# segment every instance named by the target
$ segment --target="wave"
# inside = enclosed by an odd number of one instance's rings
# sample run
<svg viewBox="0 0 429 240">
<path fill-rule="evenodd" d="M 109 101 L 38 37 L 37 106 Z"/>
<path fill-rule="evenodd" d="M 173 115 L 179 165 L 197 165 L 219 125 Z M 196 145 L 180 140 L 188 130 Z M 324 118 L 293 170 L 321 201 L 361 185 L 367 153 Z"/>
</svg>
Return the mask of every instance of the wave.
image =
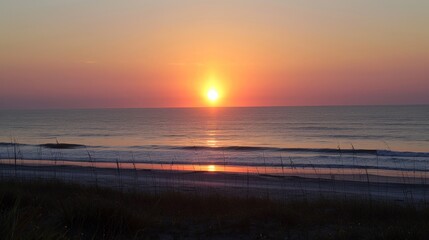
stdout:
<svg viewBox="0 0 429 240">
<path fill-rule="evenodd" d="M 178 149 L 191 150 L 201 150 L 224 151 L 272 151 L 285 152 L 308 153 L 319 153 L 342 154 L 362 154 L 378 156 L 384 156 L 413 157 L 429 157 L 429 152 L 422 152 L 392 151 L 388 150 L 366 149 L 346 149 L 324 148 L 281 148 L 269 147 L 247 146 L 231 146 L 219 147 L 197 146 L 184 146 L 180 147 L 174 147 Z"/>
<path fill-rule="evenodd" d="M 0 142 L 0 147 L 5 147 L 22 146 L 26 146 L 41 147 L 53 149 L 68 149 L 85 148 L 86 146 L 81 144 L 77 144 L 61 143 L 50 143 L 34 145 L 21 143 L 14 143 L 4 142 Z"/>
<path fill-rule="evenodd" d="M 9 142 L 0 142 L 0 147 L 4 147 L 19 146 L 27 146 L 28 144 L 17 143 Z"/>
<path fill-rule="evenodd" d="M 160 145 L 141 145 L 137 146 L 128 146 L 129 149 L 160 150 L 164 149 L 169 150 L 181 150 L 204 151 L 223 151 L 228 152 L 232 151 L 249 152 L 261 152 L 265 151 L 276 152 L 305 153 L 327 154 L 332 155 L 330 154 L 342 155 L 340 154 L 357 155 L 384 156 L 387 157 L 406 157 L 429 158 L 429 152 L 394 151 L 390 150 L 364 149 L 349 149 L 327 148 L 283 148 L 273 147 L 251 146 L 222 146 L 218 147 L 202 146 L 182 146 Z M 69 149 L 92 148 L 103 148 L 103 146 L 88 146 L 80 144 L 60 143 L 49 143 L 36 145 L 17 143 L 16 146 L 30 146 L 54 149 Z M 14 143 L 4 142 L 0 142 L 0 147 L 10 147 L 14 146 Z"/>
<path fill-rule="evenodd" d="M 390 156 L 395 157 L 393 156 L 404 157 L 429 157 L 429 153 L 427 152 L 409 152 L 405 151 L 403 152 L 399 151 L 381 150 L 377 150 L 377 154 L 380 156 Z"/>
<path fill-rule="evenodd" d="M 77 144 L 59 143 L 46 143 L 48 144 L 43 144 L 39 145 L 39 146 L 52 149 L 70 149 L 83 148 L 87 147 L 85 145 Z"/>
<path fill-rule="evenodd" d="M 359 153 L 376 155 L 378 150 L 366 149 L 345 149 L 323 148 L 283 148 L 269 147 L 247 146 L 232 146 L 218 147 L 196 146 L 185 146 L 181 147 L 176 148 L 187 150 L 204 150 L 227 151 L 269 151 L 292 152 L 303 152 L 326 153 L 335 153 L 339 154 L 344 153 Z"/>
</svg>

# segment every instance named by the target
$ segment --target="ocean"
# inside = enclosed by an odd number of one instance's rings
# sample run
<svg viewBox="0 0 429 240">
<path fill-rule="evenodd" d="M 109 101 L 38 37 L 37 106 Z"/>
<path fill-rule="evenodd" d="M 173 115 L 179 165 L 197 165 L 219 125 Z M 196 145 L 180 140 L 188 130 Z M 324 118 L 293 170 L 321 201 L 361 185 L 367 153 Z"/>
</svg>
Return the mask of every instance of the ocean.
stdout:
<svg viewBox="0 0 429 240">
<path fill-rule="evenodd" d="M 90 161 L 105 162 L 160 164 L 168 165 L 177 164 L 193 166 L 226 166 L 282 168 L 291 165 L 301 168 L 340 169 L 365 169 L 425 171 L 429 160 L 429 105 L 418 106 L 344 106 L 310 107 L 264 107 L 218 108 L 134 109 L 37 110 L 0 110 L 0 159 L 12 159 L 16 155 L 19 159 L 36 160 L 86 162 Z"/>
</svg>

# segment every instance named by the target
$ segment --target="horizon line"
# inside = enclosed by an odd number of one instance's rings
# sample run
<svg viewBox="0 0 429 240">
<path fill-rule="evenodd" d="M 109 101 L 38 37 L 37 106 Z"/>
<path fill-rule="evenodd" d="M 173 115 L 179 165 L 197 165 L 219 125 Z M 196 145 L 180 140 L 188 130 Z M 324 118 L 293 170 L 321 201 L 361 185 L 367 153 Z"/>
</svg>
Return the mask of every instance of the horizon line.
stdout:
<svg viewBox="0 0 429 240">
<path fill-rule="evenodd" d="M 26 111 L 27 110 L 35 110 L 33 111 L 42 110 L 103 110 L 107 110 L 112 109 L 110 110 L 121 109 L 205 109 L 228 108 L 271 108 L 294 107 L 387 107 L 392 106 L 390 107 L 398 106 L 396 107 L 417 106 L 429 106 L 429 103 L 417 103 L 413 104 L 348 104 L 340 105 L 342 104 L 312 105 L 260 105 L 238 106 L 205 106 L 183 107 L 68 107 L 60 108 L 62 107 L 32 108 L 0 108 L 1 111 L 16 110 Z"/>
</svg>

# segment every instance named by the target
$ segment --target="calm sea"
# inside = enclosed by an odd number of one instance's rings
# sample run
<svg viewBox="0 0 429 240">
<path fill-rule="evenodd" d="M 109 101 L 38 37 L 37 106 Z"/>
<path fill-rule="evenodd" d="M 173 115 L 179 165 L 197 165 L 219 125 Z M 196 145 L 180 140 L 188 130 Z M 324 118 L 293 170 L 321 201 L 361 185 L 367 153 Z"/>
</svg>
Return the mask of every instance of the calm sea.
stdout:
<svg viewBox="0 0 429 240">
<path fill-rule="evenodd" d="M 178 109 L 104 109 L 82 110 L 0 110 L 0 158 L 11 158 L 13 153 L 11 141 L 19 142 L 19 157 L 25 159 L 55 159 L 81 161 L 88 161 L 88 151 L 98 161 L 111 161 L 155 163 L 206 164 L 224 164 L 242 166 L 280 165 L 280 159 L 288 159 L 298 166 L 339 167 L 359 168 L 364 166 L 391 169 L 401 168 L 425 170 L 429 157 L 429 106 L 355 106 L 351 107 L 269 107 L 247 108 L 200 108 Z M 83 145 L 68 149 L 51 148 L 42 144 L 55 142 Z"/>
</svg>

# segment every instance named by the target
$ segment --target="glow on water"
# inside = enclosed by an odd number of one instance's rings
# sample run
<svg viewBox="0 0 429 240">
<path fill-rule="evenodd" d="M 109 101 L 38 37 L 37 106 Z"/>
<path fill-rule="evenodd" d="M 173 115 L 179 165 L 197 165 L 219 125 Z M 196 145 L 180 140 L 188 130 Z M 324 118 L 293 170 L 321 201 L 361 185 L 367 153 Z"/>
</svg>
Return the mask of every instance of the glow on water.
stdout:
<svg viewBox="0 0 429 240">
<path fill-rule="evenodd" d="M 363 106 L 359 107 L 272 107 L 250 108 L 207 108 L 185 109 L 103 109 L 81 110 L 13 111 L 0 110 L 0 132 L 8 134 L 0 135 L 0 159 L 13 158 L 12 135 L 18 144 L 21 159 L 43 159 L 50 161 L 61 159 L 83 163 L 89 160 L 88 153 L 101 164 L 109 166 L 117 160 L 126 167 L 133 160 L 143 169 L 166 169 L 191 171 L 234 172 L 246 172 L 264 174 L 280 174 L 279 166 L 291 162 L 298 168 L 293 171 L 312 172 L 313 165 L 321 171 L 340 169 L 341 173 L 349 171 L 362 171 L 365 167 L 370 172 L 377 168 L 379 172 L 402 169 L 406 171 L 428 169 L 429 149 L 429 106 Z M 81 144 L 82 148 L 70 149 L 49 149 L 42 144 L 58 142 L 62 143 Z"/>
<path fill-rule="evenodd" d="M 8 134 L 0 134 L 0 143 L 10 142 L 11 135 L 23 144 L 40 144 L 56 141 L 74 143 L 90 146 L 100 146 L 112 148 L 139 146 L 262 146 L 285 148 L 337 148 L 350 149 L 351 145 L 360 149 L 391 149 L 397 151 L 412 151 L 429 152 L 429 121 L 429 106 L 401 106 L 323 107 L 275 107 L 253 108 L 207 108 L 185 109 L 109 109 L 75 110 L 17 111 L 0 110 L 0 132 Z"/>
<path fill-rule="evenodd" d="M 354 180 L 354 175 L 361 175 L 360 181 L 366 181 L 366 176 L 371 175 L 383 177 L 390 177 L 397 178 L 397 182 L 403 182 L 405 177 L 417 182 L 426 182 L 429 177 L 426 172 L 400 171 L 396 170 L 358 169 L 338 169 L 333 168 L 327 169 L 320 168 L 316 169 L 289 167 L 259 167 L 220 165 L 184 164 L 164 164 L 142 163 L 127 163 L 105 162 L 87 162 L 67 161 L 37 160 L 25 160 L 17 159 L 16 164 L 22 166 L 31 166 L 35 167 L 48 166 L 69 166 L 108 169 L 117 169 L 118 167 L 123 170 L 144 170 L 165 171 L 169 172 L 173 171 L 177 172 L 212 173 L 241 174 L 251 174 L 261 176 L 271 176 L 276 177 L 297 176 L 313 178 L 331 179 L 335 174 L 335 180 L 343 179 Z M 4 164 L 12 166 L 15 164 L 15 159 L 1 159 L 0 164 Z"/>
</svg>

